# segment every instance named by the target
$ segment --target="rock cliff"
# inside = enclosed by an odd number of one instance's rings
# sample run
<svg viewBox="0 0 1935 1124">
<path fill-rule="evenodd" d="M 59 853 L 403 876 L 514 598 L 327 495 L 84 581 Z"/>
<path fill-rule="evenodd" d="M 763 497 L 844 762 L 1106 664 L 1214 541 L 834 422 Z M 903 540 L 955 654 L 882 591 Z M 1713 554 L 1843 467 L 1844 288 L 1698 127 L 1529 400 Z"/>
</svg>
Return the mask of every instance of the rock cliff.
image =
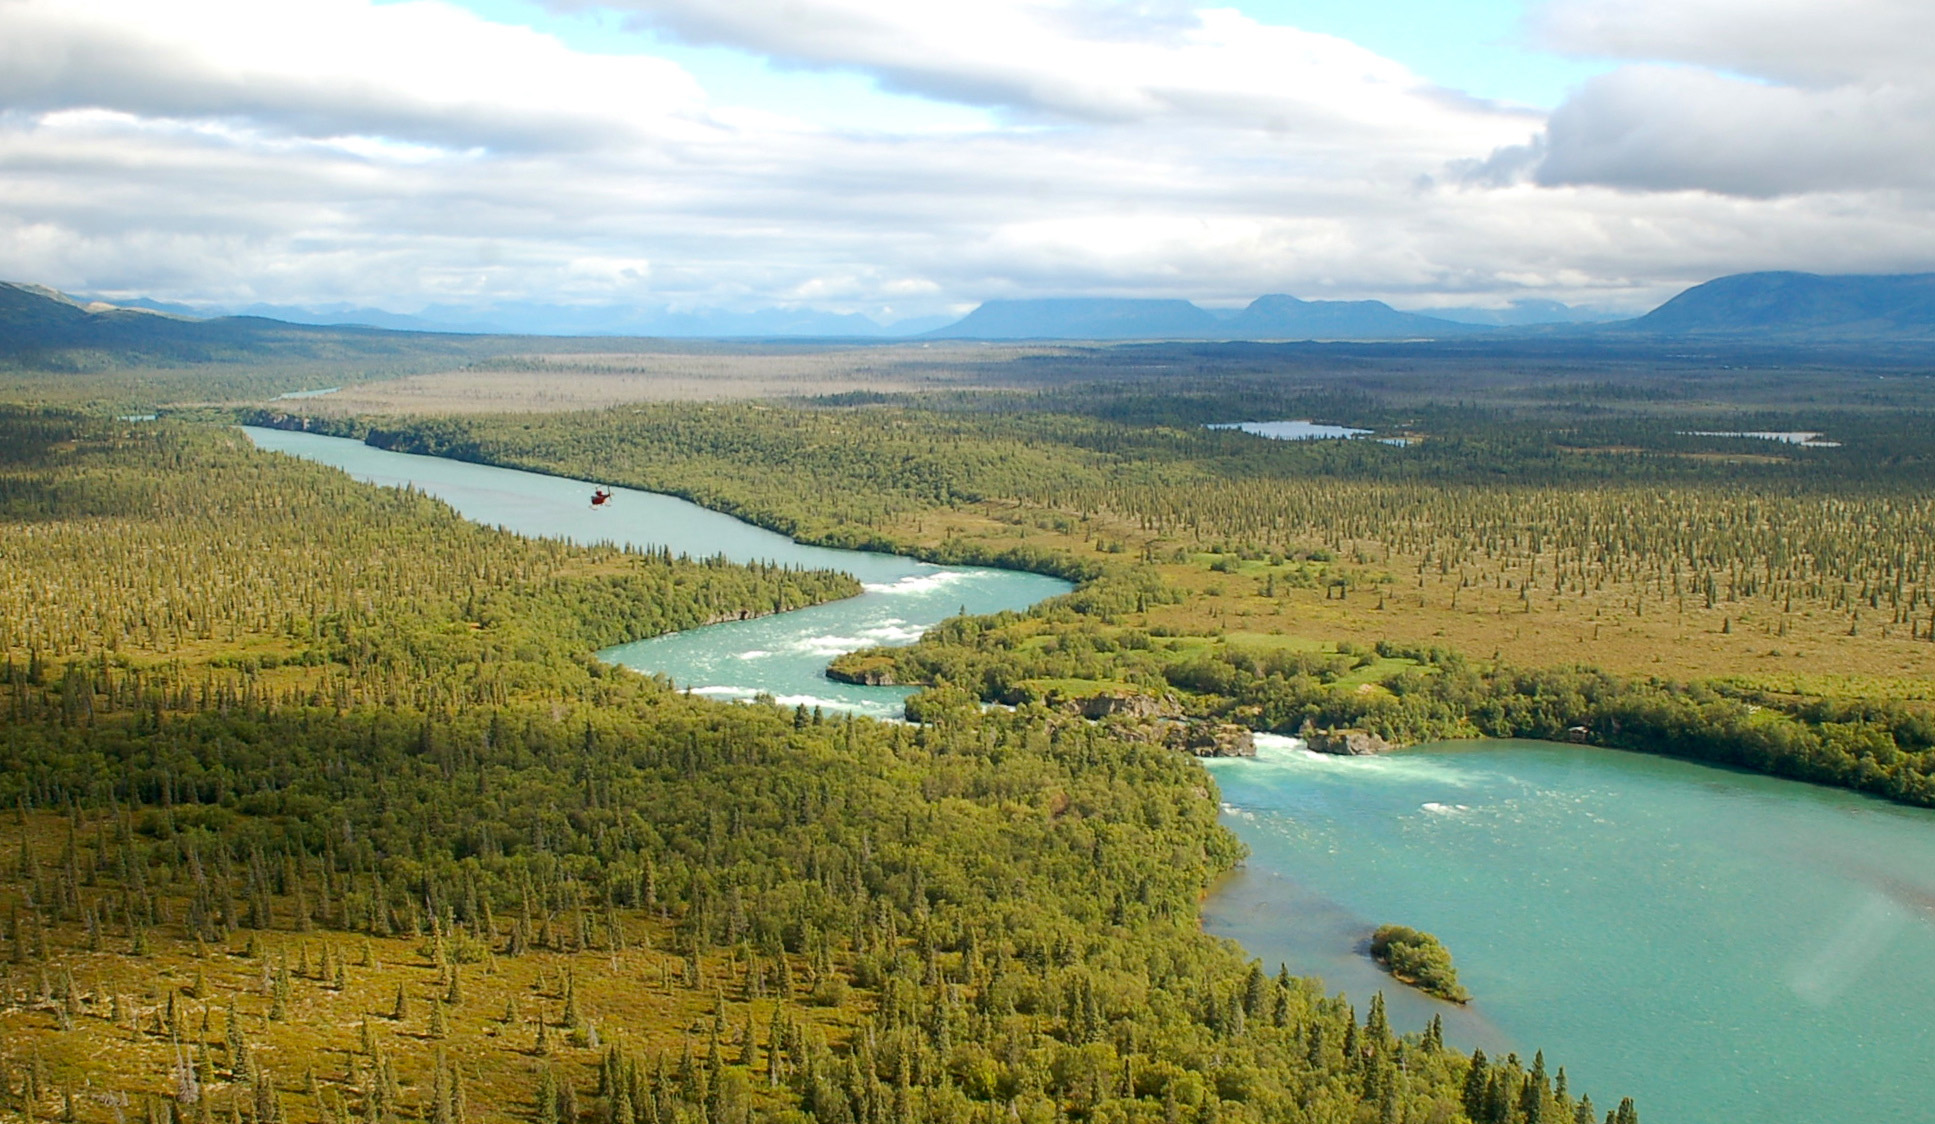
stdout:
<svg viewBox="0 0 1935 1124">
<path fill-rule="evenodd" d="M 1315 752 L 1336 755 L 1360 756 L 1381 754 L 1393 751 L 1400 747 L 1375 734 L 1359 729 L 1319 730 L 1306 728 L 1300 735 L 1306 743 L 1307 748 Z"/>
</svg>

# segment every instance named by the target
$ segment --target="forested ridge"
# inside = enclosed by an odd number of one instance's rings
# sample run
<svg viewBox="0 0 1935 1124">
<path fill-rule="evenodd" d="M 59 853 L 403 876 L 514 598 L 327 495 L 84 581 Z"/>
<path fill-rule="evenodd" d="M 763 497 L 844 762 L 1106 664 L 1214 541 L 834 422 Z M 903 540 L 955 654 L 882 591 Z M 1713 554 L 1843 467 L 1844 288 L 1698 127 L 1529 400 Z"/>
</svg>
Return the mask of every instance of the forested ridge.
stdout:
<svg viewBox="0 0 1935 1124">
<path fill-rule="evenodd" d="M 536 1120 L 543 1124 L 734 1124 L 757 1117 L 842 1124 L 962 1121 L 1590 1120 L 1600 1115 L 1539 1060 L 1477 1061 L 1445 1046 L 1436 1028 L 1391 1028 L 1376 997 L 1362 1010 L 1255 964 L 1196 924 L 1198 897 L 1240 850 L 1217 821 L 1214 784 L 1192 759 L 1025 708 L 1012 714 L 964 713 L 919 729 L 758 705 L 718 705 L 588 659 L 592 647 L 737 612 L 777 609 L 852 592 L 849 578 L 529 541 L 468 525 L 423 496 L 356 486 L 333 472 L 253 451 L 232 434 L 19 411 L 0 416 L 0 548 L 6 552 L 5 741 L 0 746 L 1 851 L 0 1112 L 91 1121 Z"/>
</svg>

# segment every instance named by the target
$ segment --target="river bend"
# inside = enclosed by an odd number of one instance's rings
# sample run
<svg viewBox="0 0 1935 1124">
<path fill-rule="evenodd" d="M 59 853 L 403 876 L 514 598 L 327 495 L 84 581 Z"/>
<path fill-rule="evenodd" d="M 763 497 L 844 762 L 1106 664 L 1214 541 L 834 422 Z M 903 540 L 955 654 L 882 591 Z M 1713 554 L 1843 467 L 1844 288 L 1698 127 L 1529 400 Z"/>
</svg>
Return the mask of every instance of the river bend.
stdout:
<svg viewBox="0 0 1935 1124">
<path fill-rule="evenodd" d="M 1325 758 L 1263 734 L 1258 759 L 1209 762 L 1224 795 L 1224 821 L 1252 847 L 1252 859 L 1207 902 L 1205 926 L 1298 974 L 1318 974 L 1359 1001 L 1383 988 L 1401 1028 L 1444 1014 L 1452 1041 L 1497 1052 L 1543 1047 L 1581 1092 L 1635 1096 L 1648 1123 L 1879 1121 L 1935 1123 L 1935 814 L 1835 791 L 1614 750 L 1520 742 L 1464 742 L 1376 758 Z M 412 484 L 473 519 L 523 533 L 849 571 L 866 585 L 863 596 L 753 620 L 715 625 L 609 649 L 599 655 L 719 698 L 773 698 L 891 718 L 907 689 L 837 685 L 821 673 L 832 656 L 862 646 L 908 642 L 948 615 L 1022 609 L 1070 587 L 1051 577 L 811 547 L 674 498 L 619 488 L 611 510 L 591 511 L 588 482 L 381 450 L 341 438 L 250 427 L 257 445 L 317 460 L 378 484 Z M 1461 1010 L 1392 985 L 1359 951 L 1372 926 L 1386 921 L 1432 930 L 1447 942 L 1476 1001 Z"/>
</svg>

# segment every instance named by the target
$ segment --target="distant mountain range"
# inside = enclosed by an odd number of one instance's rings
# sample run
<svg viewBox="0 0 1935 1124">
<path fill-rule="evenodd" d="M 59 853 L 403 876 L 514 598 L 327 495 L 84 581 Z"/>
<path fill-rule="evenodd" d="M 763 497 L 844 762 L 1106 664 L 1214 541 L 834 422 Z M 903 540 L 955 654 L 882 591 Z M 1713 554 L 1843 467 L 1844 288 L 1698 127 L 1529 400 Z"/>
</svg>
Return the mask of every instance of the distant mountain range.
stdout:
<svg viewBox="0 0 1935 1124">
<path fill-rule="evenodd" d="M 1380 301 L 1304 301 L 1286 295 L 1266 295 L 1232 315 L 1222 318 L 1189 302 L 1177 300 L 1086 298 L 988 301 L 956 323 L 925 333 L 929 339 L 1205 339 L 1270 340 L 1283 339 L 1384 340 L 1457 336 L 1488 330 L 1482 327 L 1396 310 Z"/>
<path fill-rule="evenodd" d="M 924 333 L 925 338 L 1025 340 L 1030 339 L 1093 339 L 1098 340 L 1182 338 L 1206 338 L 1222 325 L 1212 314 L 1185 300 L 1089 298 L 1054 298 L 1048 299 L 986 301 L 958 322 Z"/>
<path fill-rule="evenodd" d="M 1846 276 L 1779 272 L 1733 275 L 1692 287 L 1639 319 L 1593 324 L 1594 313 L 1548 302 L 1526 302 L 1506 310 L 1450 309 L 1437 315 L 1400 311 L 1380 301 L 1306 301 L 1283 295 L 1262 296 L 1240 310 L 1211 312 L 1187 301 L 1091 298 L 988 301 L 953 324 L 902 323 L 887 329 L 863 316 L 779 309 L 747 313 L 594 309 L 525 304 L 504 311 L 504 323 L 460 321 L 457 309 L 435 309 L 417 318 L 346 306 L 200 319 L 184 315 L 182 307 L 143 301 L 115 304 L 80 300 L 38 285 L 0 283 L 0 358 L 93 352 L 123 361 L 201 362 L 259 358 L 349 359 L 398 355 L 459 357 L 531 348 L 506 334 L 712 338 L 895 338 L 925 328 L 917 338 L 981 340 L 1481 341 L 1491 339 L 1603 341 L 1694 338 L 1792 344 L 1935 344 L 1935 274 Z M 556 332 L 532 332 L 531 323 L 549 324 Z"/>
<path fill-rule="evenodd" d="M 487 334 L 696 338 L 797 337 L 871 338 L 914 334 L 946 323 L 950 318 L 934 317 L 884 326 L 866 316 L 805 309 L 774 308 L 741 313 L 712 309 L 684 311 L 618 306 L 568 306 L 516 301 L 479 308 L 438 305 L 411 316 L 345 305 L 306 307 L 255 305 L 235 310 L 237 314 L 256 315 L 315 325 L 357 324 L 403 330 Z"/>
<path fill-rule="evenodd" d="M 470 337 L 401 332 L 357 326 L 316 327 L 257 317 L 229 317 L 201 320 L 145 309 L 78 301 L 54 290 L 38 285 L 0 283 L 0 358 L 30 361 L 63 355 L 68 366 L 79 356 L 102 356 L 125 362 L 194 363 L 271 359 L 366 359 L 401 355 L 468 354 L 473 348 Z"/>
<path fill-rule="evenodd" d="M 232 316 L 253 316 L 312 326 L 352 325 L 405 331 L 500 335 L 605 336 L 682 338 L 787 337 L 866 338 L 908 336 L 950 323 L 951 316 L 919 317 L 883 325 L 866 316 L 807 309 L 774 308 L 744 312 L 704 309 L 680 311 L 668 308 L 619 305 L 572 306 L 530 302 L 502 302 L 479 306 L 431 305 L 412 315 L 341 303 L 318 305 L 257 304 L 208 310 L 142 299 L 116 303 L 120 306 L 204 319 Z"/>
<path fill-rule="evenodd" d="M 943 316 L 911 318 L 884 325 L 862 315 L 779 308 L 742 312 L 611 306 L 576 306 L 515 302 L 476 307 L 435 304 L 411 315 L 346 304 L 301 306 L 258 304 L 213 310 L 139 299 L 111 305 L 198 319 L 250 316 L 309 326 L 355 326 L 417 332 L 685 338 L 960 338 L 983 339 L 1075 338 L 1096 339 L 1188 338 L 1396 340 L 1443 337 L 1471 328 L 1603 321 L 1613 317 L 1548 301 L 1521 301 L 1505 309 L 1446 309 L 1428 314 L 1401 312 L 1381 302 L 1306 301 L 1271 294 L 1242 309 L 1205 310 L 1187 301 L 1081 298 L 987 302 L 964 319 Z"/>
<path fill-rule="evenodd" d="M 1423 314 L 1441 319 L 1490 327 L 1525 327 L 1550 324 L 1586 324 L 1605 323 L 1625 319 L 1623 315 L 1595 309 L 1570 306 L 1555 301 L 1539 299 L 1520 299 L 1503 308 L 1457 307 L 1434 308 Z"/>
<path fill-rule="evenodd" d="M 1730 275 L 1689 289 L 1643 317 L 1619 321 L 1552 302 L 1524 302 L 1505 310 L 1446 309 L 1435 315 L 1399 311 L 1379 301 L 1305 301 L 1282 295 L 1262 296 L 1240 311 L 1220 316 L 1180 300 L 1068 299 L 989 301 L 955 324 L 925 333 L 932 339 L 1175 339 L 1364 341 L 1441 340 L 1532 330 L 1591 338 L 1700 337 L 1791 343 L 1908 342 L 1935 341 L 1935 274 L 1823 276 L 1789 271 Z"/>
</svg>

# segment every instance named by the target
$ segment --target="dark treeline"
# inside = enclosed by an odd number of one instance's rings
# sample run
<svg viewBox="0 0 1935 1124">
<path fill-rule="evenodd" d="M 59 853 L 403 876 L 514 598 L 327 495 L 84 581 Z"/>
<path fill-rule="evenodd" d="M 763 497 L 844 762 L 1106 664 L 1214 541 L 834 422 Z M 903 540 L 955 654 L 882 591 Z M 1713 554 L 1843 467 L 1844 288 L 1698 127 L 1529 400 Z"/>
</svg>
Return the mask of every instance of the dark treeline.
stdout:
<svg viewBox="0 0 1935 1124">
<path fill-rule="evenodd" d="M 1175 693 L 1189 715 L 1293 735 L 1308 728 L 1362 728 L 1399 744 L 1476 737 L 1570 740 L 1640 750 L 1855 790 L 1918 806 L 1935 807 L 1935 717 L 1926 708 L 1892 701 L 1802 699 L 1749 689 L 1610 674 L 1590 667 L 1523 668 L 1499 661 L 1481 663 L 1442 648 L 1340 645 L 1338 652 L 1250 648 L 1236 642 L 1178 648 L 1137 628 L 1112 628 L 1063 604 L 1044 606 L 1034 614 L 946 621 L 911 648 L 872 650 L 841 657 L 847 667 L 891 667 L 894 681 L 962 692 L 969 698 L 1009 704 L 1055 703 L 1034 684 L 1064 680 L 1116 683 L 1151 694 Z M 916 696 L 914 706 L 931 709 L 935 701 Z"/>
</svg>

